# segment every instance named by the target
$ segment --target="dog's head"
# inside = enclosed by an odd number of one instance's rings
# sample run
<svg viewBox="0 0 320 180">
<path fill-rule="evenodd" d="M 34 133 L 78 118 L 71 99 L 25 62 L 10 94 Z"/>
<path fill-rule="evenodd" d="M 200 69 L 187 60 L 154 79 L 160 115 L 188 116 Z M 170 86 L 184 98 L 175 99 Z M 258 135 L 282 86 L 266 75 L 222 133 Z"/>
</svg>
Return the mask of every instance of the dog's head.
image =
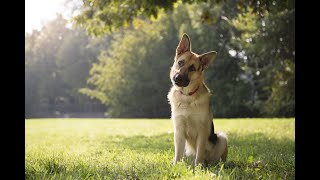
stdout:
<svg viewBox="0 0 320 180">
<path fill-rule="evenodd" d="M 203 72 L 216 57 L 217 52 L 213 51 L 209 52 L 199 55 L 191 51 L 191 43 L 189 38 L 187 34 L 183 34 L 183 35 L 176 49 L 176 53 L 173 65 L 170 72 L 170 77 L 172 84 L 178 88 L 181 88 L 198 85 L 203 82 Z"/>
</svg>

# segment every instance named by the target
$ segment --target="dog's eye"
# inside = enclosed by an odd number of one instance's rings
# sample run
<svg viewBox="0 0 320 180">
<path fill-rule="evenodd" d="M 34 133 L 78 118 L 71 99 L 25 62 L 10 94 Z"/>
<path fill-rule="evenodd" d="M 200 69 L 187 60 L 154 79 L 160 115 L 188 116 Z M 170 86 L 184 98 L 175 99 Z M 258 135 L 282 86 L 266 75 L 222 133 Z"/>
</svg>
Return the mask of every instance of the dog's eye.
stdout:
<svg viewBox="0 0 320 180">
<path fill-rule="evenodd" d="M 195 71 L 196 70 L 194 65 L 189 66 L 189 69 L 187 70 L 191 71 Z"/>
<path fill-rule="evenodd" d="M 182 60 L 178 62 L 179 67 L 182 67 L 184 64 L 184 60 Z"/>
</svg>

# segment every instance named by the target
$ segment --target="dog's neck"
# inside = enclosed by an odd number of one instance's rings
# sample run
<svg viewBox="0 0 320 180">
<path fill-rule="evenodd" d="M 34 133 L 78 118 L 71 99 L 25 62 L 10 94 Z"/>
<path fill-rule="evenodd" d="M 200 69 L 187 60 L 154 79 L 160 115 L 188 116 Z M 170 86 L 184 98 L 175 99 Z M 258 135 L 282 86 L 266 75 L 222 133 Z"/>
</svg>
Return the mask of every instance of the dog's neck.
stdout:
<svg viewBox="0 0 320 180">
<path fill-rule="evenodd" d="M 200 86 L 201 85 L 197 86 L 197 88 L 195 90 L 188 93 L 187 94 L 183 93 L 184 92 L 180 90 L 180 93 L 184 95 L 192 96 L 194 94 L 199 90 Z"/>
<path fill-rule="evenodd" d="M 203 85 L 203 83 L 202 83 L 188 87 L 180 88 L 176 89 L 181 93 L 179 94 L 187 96 L 192 96 L 196 94 L 201 88 Z"/>
</svg>

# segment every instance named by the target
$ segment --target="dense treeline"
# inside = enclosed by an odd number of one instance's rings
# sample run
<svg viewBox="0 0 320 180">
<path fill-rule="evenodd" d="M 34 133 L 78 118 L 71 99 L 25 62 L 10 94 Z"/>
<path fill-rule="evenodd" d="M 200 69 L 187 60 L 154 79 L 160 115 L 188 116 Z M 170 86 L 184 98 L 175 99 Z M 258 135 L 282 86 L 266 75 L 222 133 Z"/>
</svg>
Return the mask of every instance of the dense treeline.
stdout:
<svg viewBox="0 0 320 180">
<path fill-rule="evenodd" d="M 94 104 L 98 101 L 103 104 L 108 115 L 112 117 L 170 117 L 170 109 L 166 96 L 171 84 L 169 77 L 169 69 L 172 64 L 176 47 L 182 34 L 187 33 L 191 38 L 193 51 L 200 54 L 214 49 L 219 55 L 206 72 L 206 83 L 213 93 L 212 100 L 212 107 L 215 117 L 272 117 L 295 116 L 295 10 L 294 1 L 215 1 L 203 2 L 199 1 L 186 3 L 169 1 L 163 4 L 152 4 L 153 1 L 138 1 L 145 7 L 150 6 L 149 11 L 138 9 L 142 6 L 137 2 L 136 6 L 125 6 L 125 2 L 113 11 L 107 11 L 107 5 L 117 7 L 118 0 L 106 5 L 104 0 L 91 2 L 86 1 L 80 15 L 75 18 L 77 28 L 69 29 L 65 27 L 66 21 L 61 17 L 48 24 L 39 32 L 35 31 L 26 37 L 26 114 L 36 113 L 29 107 L 42 106 L 47 106 L 59 103 L 72 105 L 75 109 L 82 104 Z M 122 16 L 113 21 L 109 21 L 114 15 L 122 12 Z M 131 8 L 132 14 L 123 13 L 126 8 Z M 91 38 L 86 32 L 95 36 Z"/>
<path fill-rule="evenodd" d="M 105 107 L 99 102 L 79 93 L 79 88 L 86 86 L 86 81 L 89 75 L 89 71 L 99 52 L 99 44 L 92 44 L 96 41 L 87 36 L 84 30 L 78 28 L 74 30 L 66 28 L 67 22 L 61 15 L 53 21 L 49 23 L 40 31 L 34 30 L 31 34 L 27 34 L 25 38 L 25 115 L 27 118 L 36 117 L 58 117 L 71 115 L 73 114 L 99 112 L 105 111 Z"/>
</svg>

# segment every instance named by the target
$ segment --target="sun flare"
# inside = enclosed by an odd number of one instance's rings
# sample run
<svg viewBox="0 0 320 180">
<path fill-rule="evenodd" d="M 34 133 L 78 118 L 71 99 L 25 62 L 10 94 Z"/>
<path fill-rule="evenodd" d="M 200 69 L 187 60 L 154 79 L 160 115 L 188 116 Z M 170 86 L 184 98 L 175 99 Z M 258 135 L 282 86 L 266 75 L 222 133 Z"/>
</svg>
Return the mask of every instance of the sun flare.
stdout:
<svg viewBox="0 0 320 180">
<path fill-rule="evenodd" d="M 50 20 L 54 19 L 56 15 L 56 13 L 62 12 L 63 4 L 66 0 L 26 0 L 25 3 L 25 32 L 29 32 L 30 33 L 33 29 L 37 29 L 39 30 L 43 25 L 45 23 Z"/>
</svg>

